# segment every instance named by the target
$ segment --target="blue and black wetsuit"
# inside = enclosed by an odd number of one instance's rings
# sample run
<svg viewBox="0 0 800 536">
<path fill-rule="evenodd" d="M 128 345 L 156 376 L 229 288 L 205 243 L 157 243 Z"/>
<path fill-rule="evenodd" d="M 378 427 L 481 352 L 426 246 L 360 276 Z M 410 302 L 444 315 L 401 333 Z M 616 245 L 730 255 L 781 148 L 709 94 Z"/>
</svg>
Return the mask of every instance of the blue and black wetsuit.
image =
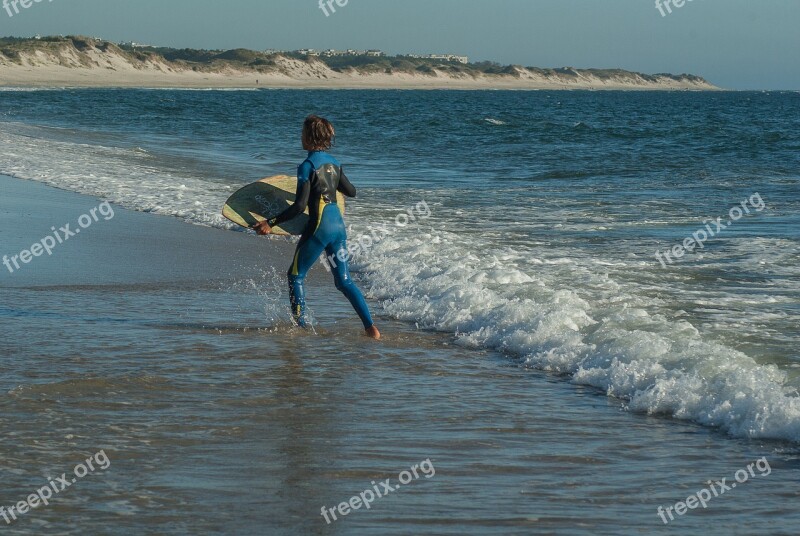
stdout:
<svg viewBox="0 0 800 536">
<path fill-rule="evenodd" d="M 346 231 L 342 215 L 336 201 L 338 191 L 349 197 L 356 197 L 356 190 L 344 174 L 341 166 L 335 158 L 323 151 L 312 151 L 298 169 L 298 183 L 295 202 L 282 213 L 267 222 L 272 227 L 293 219 L 309 207 L 310 219 L 300 238 L 288 275 L 292 310 L 294 318 L 300 326 L 306 326 L 304 281 L 307 273 L 324 251 L 329 257 L 337 260 L 331 264 L 336 287 L 347 297 L 367 329 L 374 325 L 363 295 L 351 279 L 345 253 L 339 255 L 339 251 L 347 252 Z"/>
</svg>

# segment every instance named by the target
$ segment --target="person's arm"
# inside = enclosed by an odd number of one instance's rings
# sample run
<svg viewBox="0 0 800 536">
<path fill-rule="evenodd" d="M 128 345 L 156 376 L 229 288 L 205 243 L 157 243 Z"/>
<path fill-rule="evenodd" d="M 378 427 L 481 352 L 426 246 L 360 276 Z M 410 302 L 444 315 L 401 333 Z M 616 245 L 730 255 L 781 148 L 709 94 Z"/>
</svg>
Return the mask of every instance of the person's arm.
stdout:
<svg viewBox="0 0 800 536">
<path fill-rule="evenodd" d="M 352 184 L 347 177 L 344 172 L 343 166 L 340 166 L 340 179 L 338 189 L 338 191 L 348 197 L 355 198 L 356 196 L 356 188 Z"/>
<path fill-rule="evenodd" d="M 294 218 L 305 211 L 308 205 L 311 187 L 310 184 L 310 176 L 313 171 L 313 167 L 309 161 L 305 161 L 298 169 L 298 181 L 294 203 L 278 215 L 255 225 L 252 227 L 260 234 L 270 234 L 271 228 L 277 226 Z"/>
<path fill-rule="evenodd" d="M 298 180 L 296 194 L 294 203 L 279 215 L 267 220 L 268 226 L 274 227 L 290 220 L 294 218 L 305 211 L 308 205 L 310 194 L 310 180 Z"/>
</svg>

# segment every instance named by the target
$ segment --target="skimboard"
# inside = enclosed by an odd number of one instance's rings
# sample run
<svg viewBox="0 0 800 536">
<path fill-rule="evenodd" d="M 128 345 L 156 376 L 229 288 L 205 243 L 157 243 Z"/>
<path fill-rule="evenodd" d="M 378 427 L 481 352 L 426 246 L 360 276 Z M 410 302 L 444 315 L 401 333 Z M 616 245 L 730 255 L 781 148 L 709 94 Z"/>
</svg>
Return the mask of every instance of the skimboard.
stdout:
<svg viewBox="0 0 800 536">
<path fill-rule="evenodd" d="M 234 223 L 247 229 L 260 222 L 278 215 L 294 202 L 297 186 L 297 178 L 283 175 L 266 178 L 242 188 L 232 195 L 224 205 L 222 215 Z M 271 229 L 274 235 L 301 235 L 309 220 L 309 211 L 307 207 L 305 211 L 293 219 Z M 337 204 L 344 215 L 345 209 L 344 195 L 337 192 Z"/>
</svg>

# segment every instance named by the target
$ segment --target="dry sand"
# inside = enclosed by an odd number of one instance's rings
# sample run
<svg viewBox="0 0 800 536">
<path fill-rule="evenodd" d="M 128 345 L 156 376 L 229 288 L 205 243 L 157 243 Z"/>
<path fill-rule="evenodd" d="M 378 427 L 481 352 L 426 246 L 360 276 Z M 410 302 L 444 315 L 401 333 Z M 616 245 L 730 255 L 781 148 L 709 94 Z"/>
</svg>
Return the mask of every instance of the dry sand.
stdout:
<svg viewBox="0 0 800 536">
<path fill-rule="evenodd" d="M 551 76 L 524 69 L 518 70 L 519 76 L 482 75 L 477 77 L 458 75 L 437 71 L 435 75 L 396 72 L 391 74 L 382 73 L 336 72 L 320 61 L 307 62 L 287 57 L 278 57 L 275 71 L 267 73 L 226 69 L 221 72 L 197 71 L 179 68 L 172 64 L 158 61 L 132 62 L 120 54 L 93 49 L 87 53 L 77 53 L 70 51 L 54 56 L 39 52 L 22 57 L 22 64 L 14 63 L 0 55 L 0 87 L 143 87 L 166 88 L 296 88 L 365 89 L 515 89 L 521 90 L 550 89 L 663 90 L 712 90 L 717 88 L 710 84 L 686 79 L 679 81 L 663 76 L 656 82 L 644 78 L 634 73 L 607 79 L 599 78 L 585 71 L 578 71 L 576 76 L 563 75 Z"/>
</svg>

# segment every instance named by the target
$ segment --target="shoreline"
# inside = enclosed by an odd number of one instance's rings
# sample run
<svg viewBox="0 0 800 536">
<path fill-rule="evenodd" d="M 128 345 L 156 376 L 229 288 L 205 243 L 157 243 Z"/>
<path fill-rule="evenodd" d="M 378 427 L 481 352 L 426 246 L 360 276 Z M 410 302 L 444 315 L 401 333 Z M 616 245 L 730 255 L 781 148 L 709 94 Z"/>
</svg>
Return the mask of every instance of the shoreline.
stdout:
<svg viewBox="0 0 800 536">
<path fill-rule="evenodd" d="M 185 50 L 127 50 L 114 43 L 93 38 L 74 37 L 23 41 L 0 51 L 0 86 L 63 87 L 253 88 L 350 89 L 482 89 L 561 90 L 576 89 L 599 90 L 720 90 L 717 86 L 701 77 L 689 74 L 674 75 L 669 73 L 647 74 L 620 69 L 578 69 L 571 67 L 551 69 L 513 65 L 488 69 L 473 65 L 456 65 L 445 63 L 416 63 L 400 58 L 361 58 L 365 61 L 332 64 L 310 55 L 304 58 L 284 53 L 269 54 L 240 49 L 219 53 Z"/>
<path fill-rule="evenodd" d="M 695 83 L 664 78 L 654 81 L 645 80 L 634 73 L 623 79 L 605 79 L 581 73 L 570 79 L 546 77 L 527 72 L 515 76 L 482 75 L 478 76 L 454 75 L 437 71 L 432 75 L 413 73 L 380 73 L 338 72 L 317 66 L 317 70 L 307 70 L 301 65 L 293 63 L 287 66 L 284 72 L 265 73 L 231 70 L 217 72 L 180 70 L 162 65 L 138 68 L 128 63 L 119 61 L 102 67 L 70 67 L 48 64 L 33 64 L 19 65 L 0 62 L 0 88 L 50 88 L 73 89 L 81 88 L 148 89 L 281 89 L 424 90 L 518 90 L 522 91 L 555 90 L 620 91 L 719 91 L 724 90 L 708 83 Z"/>
<path fill-rule="evenodd" d="M 482 81 L 468 82 L 453 80 L 412 81 L 396 83 L 361 81 L 357 82 L 339 81 L 335 83 L 320 83 L 308 81 L 270 81 L 266 83 L 257 83 L 253 80 L 235 82 L 231 80 L 223 81 L 213 81 L 206 79 L 202 81 L 182 80 L 155 82 L 148 80 L 112 80 L 105 82 L 74 79 L 59 79 L 48 81 L 25 80 L 20 78 L 8 81 L 0 69 L 0 90 L 17 90 L 116 89 L 185 90 L 344 90 L 445 91 L 449 90 L 468 91 L 620 91 L 643 92 L 723 92 L 728 90 L 721 88 L 707 88 L 658 85 L 642 87 L 621 84 L 600 86 L 551 84 L 537 84 L 503 81 L 496 83 Z"/>
<path fill-rule="evenodd" d="M 442 528 L 441 511 L 453 512 L 447 527 L 466 535 L 480 527 L 501 526 L 490 534 L 545 532 L 588 536 L 599 533 L 668 534 L 656 511 L 657 505 L 670 505 L 702 484 L 684 493 L 673 469 L 679 464 L 684 479 L 731 477 L 748 462 L 768 456 L 772 476 L 756 473 L 748 484 L 754 493 L 725 494 L 725 506 L 680 518 L 681 527 L 694 534 L 712 525 L 720 530 L 735 531 L 743 508 L 782 514 L 774 519 L 777 532 L 790 526 L 798 470 L 781 459 L 791 443 L 729 439 L 722 431 L 671 418 L 625 412 L 620 402 L 595 388 L 573 384 L 560 375 L 522 368 L 502 354 L 454 344 L 452 335 L 419 331 L 411 324 L 385 318 L 387 337 L 379 344 L 364 338 L 358 321 L 321 270 L 312 296 L 323 323 L 315 333 L 293 329 L 287 319 L 284 276 L 252 275 L 253 262 L 263 263 L 273 247 L 245 234 L 192 226 L 170 217 L 115 208 L 116 216 L 63 245 L 51 258 L 37 258 L 11 287 L 0 282 L 6 301 L 0 312 L 7 335 L 0 343 L 6 362 L 1 420 L 12 433 L 0 449 L 12 470 L 3 485 L 8 497 L 26 498 L 45 467 L 68 469 L 92 452 L 106 452 L 112 468 L 85 479 L 59 501 L 81 500 L 65 534 L 96 533 L 118 535 L 173 532 L 178 524 L 191 534 L 316 534 L 327 529 L 319 508 L 338 504 L 377 481 L 399 481 L 399 473 L 427 460 L 436 471 L 377 501 L 372 515 L 363 510 L 335 523 L 358 523 L 364 533 L 434 533 Z M 72 221 L 99 200 L 32 181 L 0 175 L 2 233 L 28 245 L 52 224 Z M 40 508 L 8 529 L 20 533 L 34 521 L 42 526 L 64 526 L 64 507 Z M 559 494 L 566 474 L 579 474 L 595 484 Z M 270 499 L 256 514 L 248 500 L 255 494 Z M 532 512 L 557 512 L 549 518 L 530 518 Z M 227 255 L 235 254 L 240 266 L 232 266 Z M 629 493 L 646 482 L 639 495 Z M 222 263 L 231 273 L 216 272 Z"/>
<path fill-rule="evenodd" d="M 50 237 L 54 237 L 51 256 L 46 251 L 25 262 L 18 260 L 20 267 L 12 272 L 0 264 L 0 288 L 76 285 L 149 284 L 165 281 L 199 282 L 243 277 L 254 267 L 267 270 L 283 270 L 291 257 L 294 245 L 282 240 L 259 240 L 251 234 L 194 225 L 175 217 L 136 211 L 112 204 L 104 211 L 97 212 L 97 207 L 106 204 L 102 198 L 74 192 L 32 180 L 0 174 L 0 187 L 4 193 L 0 215 L 2 227 L 3 246 L 0 256 L 13 257 Z M 100 215 L 84 228 L 77 222 L 93 212 Z M 52 231 L 68 224 L 72 232 L 78 231 L 69 238 L 65 232 Z M 314 269 L 315 278 L 323 274 L 324 270 Z"/>
<path fill-rule="evenodd" d="M 489 91 L 517 91 L 521 92 L 554 91 L 622 92 L 646 92 L 650 93 L 665 92 L 669 93 L 678 92 L 704 93 L 709 92 L 733 92 L 792 91 L 790 90 L 748 90 L 718 89 L 632 88 L 628 87 L 608 88 L 560 87 L 537 88 L 517 87 L 496 87 L 408 86 L 344 86 L 310 85 L 284 86 L 278 85 L 238 86 L 205 86 L 201 85 L 191 86 L 166 85 L 160 86 L 138 85 L 5 85 L 0 82 L 0 91 L 29 91 L 36 90 L 47 91 L 70 90 L 142 90 L 163 91 L 167 90 L 202 91 L 269 91 L 292 90 L 302 91 L 307 90 L 334 91 Z"/>
</svg>

